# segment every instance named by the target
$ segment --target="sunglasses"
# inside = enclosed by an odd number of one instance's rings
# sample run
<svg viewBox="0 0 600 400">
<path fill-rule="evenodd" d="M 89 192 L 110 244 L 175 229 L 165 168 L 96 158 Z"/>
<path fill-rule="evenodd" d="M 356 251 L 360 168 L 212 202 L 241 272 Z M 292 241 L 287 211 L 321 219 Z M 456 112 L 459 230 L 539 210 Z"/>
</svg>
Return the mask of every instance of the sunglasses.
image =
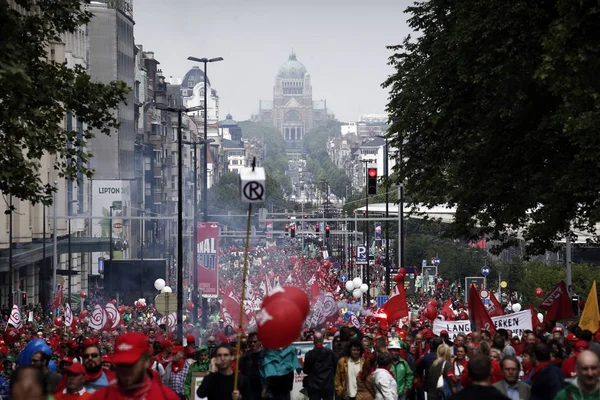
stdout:
<svg viewBox="0 0 600 400">
<path fill-rule="evenodd" d="M 253 340 L 248 342 L 249 344 L 253 344 L 258 343 L 258 340 Z"/>
<path fill-rule="evenodd" d="M 91 358 L 95 358 L 99 357 L 99 354 L 97 353 L 94 353 L 90 354 L 86 354 L 82 355 L 82 358 L 85 359 Z"/>
</svg>

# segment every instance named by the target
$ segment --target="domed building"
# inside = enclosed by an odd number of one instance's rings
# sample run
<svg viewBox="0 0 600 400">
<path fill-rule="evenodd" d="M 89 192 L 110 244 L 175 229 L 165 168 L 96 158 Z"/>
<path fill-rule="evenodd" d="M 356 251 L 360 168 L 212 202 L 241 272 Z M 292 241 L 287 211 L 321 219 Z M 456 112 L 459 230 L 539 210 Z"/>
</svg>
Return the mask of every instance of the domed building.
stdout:
<svg viewBox="0 0 600 400">
<path fill-rule="evenodd" d="M 304 134 L 316 124 L 327 119 L 327 109 L 325 100 L 313 100 L 312 93 L 311 78 L 305 66 L 297 59 L 296 54 L 292 51 L 287 61 L 282 64 L 275 78 L 275 85 L 273 89 L 273 101 L 260 101 L 258 119 L 259 121 L 271 123 L 280 130 L 288 149 L 301 149 Z"/>
<path fill-rule="evenodd" d="M 180 88 L 184 107 L 189 108 L 197 106 L 204 106 L 204 72 L 197 66 L 193 66 L 186 74 L 182 80 Z M 207 75 L 206 80 L 208 90 L 207 95 L 207 119 L 209 124 L 216 124 L 219 120 L 219 98 L 216 90 L 212 88 L 208 77 Z M 202 110 L 189 113 L 189 115 L 195 115 L 198 117 L 203 117 L 203 110 Z"/>
</svg>

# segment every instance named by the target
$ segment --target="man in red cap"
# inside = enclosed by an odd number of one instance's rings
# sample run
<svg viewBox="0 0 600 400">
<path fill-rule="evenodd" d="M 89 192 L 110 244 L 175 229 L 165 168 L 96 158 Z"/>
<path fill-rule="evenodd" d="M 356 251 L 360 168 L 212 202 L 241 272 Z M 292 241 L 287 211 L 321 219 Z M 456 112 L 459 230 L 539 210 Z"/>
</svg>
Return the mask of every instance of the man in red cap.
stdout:
<svg viewBox="0 0 600 400">
<path fill-rule="evenodd" d="M 184 346 L 174 346 L 171 351 L 172 356 L 172 360 L 165 369 L 165 373 L 162 379 L 165 386 L 170 388 L 177 394 L 183 397 L 184 393 L 184 386 L 190 364 L 186 359 Z"/>
<path fill-rule="evenodd" d="M 577 377 L 576 365 L 576 361 L 579 354 L 584 351 L 589 349 L 589 346 L 587 342 L 583 340 L 580 340 L 575 343 L 573 350 L 575 354 L 563 361 L 561 369 L 565 378 L 569 379 Z"/>
<path fill-rule="evenodd" d="M 84 389 L 86 370 L 82 364 L 76 363 L 72 363 L 66 370 L 66 387 L 59 393 L 55 393 L 54 396 L 55 400 L 88 400 L 91 398 L 92 394 Z"/>
<path fill-rule="evenodd" d="M 156 357 L 156 361 L 166 368 L 166 367 L 171 361 L 171 349 L 174 343 L 168 340 L 164 340 L 160 342 L 161 352 Z"/>
<path fill-rule="evenodd" d="M 117 379 L 108 386 L 99 390 L 92 396 L 92 400 L 114 399 L 143 400 L 180 400 L 180 397 L 168 388 L 163 386 L 159 376 L 150 371 L 151 357 L 148 338 L 140 333 L 132 332 L 119 336 L 116 341 L 114 352 L 111 362 L 115 366 Z"/>
</svg>

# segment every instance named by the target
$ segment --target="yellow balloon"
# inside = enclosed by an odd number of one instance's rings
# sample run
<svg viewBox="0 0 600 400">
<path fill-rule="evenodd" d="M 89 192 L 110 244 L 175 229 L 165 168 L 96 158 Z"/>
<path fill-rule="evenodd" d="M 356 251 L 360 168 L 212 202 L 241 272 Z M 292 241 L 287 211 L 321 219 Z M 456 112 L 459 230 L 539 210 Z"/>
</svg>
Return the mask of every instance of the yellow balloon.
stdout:
<svg viewBox="0 0 600 400">
<path fill-rule="evenodd" d="M 500 288 L 505 288 L 507 287 L 507 283 L 506 281 L 502 281 L 500 285 L 502 287 Z"/>
</svg>

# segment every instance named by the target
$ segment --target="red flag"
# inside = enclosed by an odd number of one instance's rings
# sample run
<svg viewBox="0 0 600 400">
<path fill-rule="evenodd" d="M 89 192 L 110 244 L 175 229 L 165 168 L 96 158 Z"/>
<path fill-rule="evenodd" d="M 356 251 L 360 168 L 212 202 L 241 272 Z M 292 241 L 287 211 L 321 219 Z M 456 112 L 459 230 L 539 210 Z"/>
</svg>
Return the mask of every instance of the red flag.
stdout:
<svg viewBox="0 0 600 400">
<path fill-rule="evenodd" d="M 230 286 L 225 290 L 225 296 L 222 305 L 227 311 L 231 317 L 235 324 L 234 326 L 238 326 L 240 319 L 240 301 L 234 293 Z M 247 318 L 244 319 L 243 324 L 243 328 L 246 329 L 248 324 Z M 245 317 L 245 312 L 243 316 Z"/>
<path fill-rule="evenodd" d="M 62 285 L 59 285 L 58 288 L 55 298 L 52 303 L 51 305 L 51 309 L 54 310 L 55 310 L 61 306 L 62 306 L 63 302 L 63 289 Z"/>
<path fill-rule="evenodd" d="M 468 306 L 470 319 L 473 331 L 479 331 L 483 329 L 488 330 L 493 336 L 496 331 L 495 326 L 482 301 L 475 285 L 471 285 L 469 292 L 469 302 Z"/>
<path fill-rule="evenodd" d="M 454 310 L 453 312 L 452 305 L 452 301 L 453 300 L 449 299 L 444 306 L 440 314 L 444 317 L 446 321 L 451 321 L 455 319 Z"/>
<path fill-rule="evenodd" d="M 545 319 L 548 321 L 556 321 L 570 317 L 575 314 L 573 309 L 571 303 L 565 282 L 561 280 L 559 283 L 538 307 L 548 312 L 547 313 Z"/>
<path fill-rule="evenodd" d="M 408 307 L 407 303 L 404 289 L 404 285 L 397 285 L 395 291 L 394 289 L 395 294 L 385 303 L 380 307 L 380 312 L 387 315 L 387 319 L 390 323 L 398 320 L 402 318 L 408 317 Z"/>
<path fill-rule="evenodd" d="M 529 309 L 531 311 L 532 319 L 532 327 L 534 331 L 535 331 L 537 327 L 541 322 L 540 322 L 536 311 L 530 303 L 529 306 L 526 308 Z"/>
<path fill-rule="evenodd" d="M 495 292 L 490 292 L 490 296 L 491 304 L 489 308 L 488 306 L 488 314 L 492 317 L 501 316 L 505 315 L 505 312 L 502 307 L 500 303 L 494 293 Z"/>
</svg>

